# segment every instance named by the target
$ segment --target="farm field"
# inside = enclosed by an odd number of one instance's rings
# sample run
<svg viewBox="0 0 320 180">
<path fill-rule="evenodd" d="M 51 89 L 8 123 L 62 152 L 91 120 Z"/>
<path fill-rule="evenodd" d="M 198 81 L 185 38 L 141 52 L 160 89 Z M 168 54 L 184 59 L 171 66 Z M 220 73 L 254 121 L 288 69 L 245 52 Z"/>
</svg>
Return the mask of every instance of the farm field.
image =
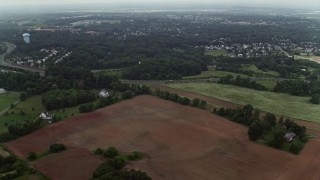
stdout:
<svg viewBox="0 0 320 180">
<path fill-rule="evenodd" d="M 230 56 L 231 54 L 223 50 L 206 50 L 205 53 L 205 55 L 214 56 L 212 57 L 221 56 Z"/>
<path fill-rule="evenodd" d="M 274 71 L 263 71 L 254 65 L 241 65 L 243 66 L 242 68 L 243 70 L 252 71 L 255 73 L 253 76 L 258 77 L 260 76 L 265 77 L 279 77 L 280 74 L 278 72 Z"/>
<path fill-rule="evenodd" d="M 6 131 L 6 125 L 22 122 L 26 120 L 27 120 L 31 121 L 36 119 L 40 113 L 44 110 L 44 108 L 41 102 L 41 95 L 37 95 L 29 98 L 26 100 L 21 102 L 17 105 L 11 109 L 7 111 L 8 115 L 4 114 L 0 116 L 0 133 L 2 133 Z M 22 110 L 25 114 L 26 115 L 21 115 L 20 113 Z"/>
<path fill-rule="evenodd" d="M 33 163 L 36 168 L 53 179 L 88 179 L 93 169 L 101 163 L 100 159 L 92 155 L 91 151 L 98 147 L 106 148 L 113 145 L 122 152 L 137 150 L 145 154 L 145 159 L 128 164 L 129 168 L 137 168 L 147 172 L 154 179 L 195 179 L 200 178 L 205 180 L 218 179 L 243 179 L 252 180 L 259 179 L 266 180 L 280 178 L 287 180 L 285 176 L 291 164 L 304 155 L 304 151 L 298 156 L 257 144 L 248 140 L 247 133 L 247 128 L 206 111 L 163 100 L 150 96 L 140 96 L 90 113 L 81 115 L 52 125 L 13 141 L 5 144 L 6 147 L 20 157 L 26 157 L 29 151 L 33 151 L 39 153 L 44 152 L 52 143 L 62 143 L 69 147 L 67 151 L 47 156 Z M 315 158 L 320 158 L 316 152 L 307 152 Z M 307 161 L 308 167 L 313 167 L 316 163 Z M 320 142 L 312 141 L 307 147 Z M 313 174 L 319 174 L 317 170 Z"/>
<path fill-rule="evenodd" d="M 255 82 L 266 87 L 267 88 L 269 89 L 267 90 L 273 90 L 274 88 L 277 84 L 277 82 L 272 80 L 259 80 Z"/>
<path fill-rule="evenodd" d="M 218 78 L 227 76 L 228 75 L 233 75 L 234 77 L 240 75 L 242 77 L 248 77 L 247 75 L 236 73 L 225 71 L 218 71 L 213 68 L 214 67 L 209 67 L 208 69 L 210 70 L 206 71 L 202 71 L 200 75 L 190 76 L 186 76 L 182 78 L 187 80 L 190 79 L 200 79 L 214 77 L 218 77 Z"/>
<path fill-rule="evenodd" d="M 302 59 L 306 59 L 318 62 L 319 64 L 320 62 L 320 56 L 300 56 L 296 55 L 293 57 L 297 60 Z"/>
<path fill-rule="evenodd" d="M 238 104 L 244 105 L 249 104 L 253 105 L 254 107 L 263 111 L 270 112 L 275 114 L 293 118 L 298 119 L 306 120 L 315 122 L 320 123 L 320 116 L 319 105 L 316 105 L 309 103 L 309 97 L 301 97 L 288 95 L 286 94 L 270 92 L 262 91 L 258 91 L 250 89 L 238 87 L 230 85 L 226 85 L 211 83 L 180 83 L 178 84 L 168 84 L 169 87 L 187 91 L 197 93 L 231 102 Z"/>
<path fill-rule="evenodd" d="M 10 104 L 12 104 L 19 100 L 19 96 L 20 94 L 16 92 L 7 92 L 3 94 L 0 94 L 0 112 L 6 109 L 6 108 L 10 107 Z"/>
</svg>

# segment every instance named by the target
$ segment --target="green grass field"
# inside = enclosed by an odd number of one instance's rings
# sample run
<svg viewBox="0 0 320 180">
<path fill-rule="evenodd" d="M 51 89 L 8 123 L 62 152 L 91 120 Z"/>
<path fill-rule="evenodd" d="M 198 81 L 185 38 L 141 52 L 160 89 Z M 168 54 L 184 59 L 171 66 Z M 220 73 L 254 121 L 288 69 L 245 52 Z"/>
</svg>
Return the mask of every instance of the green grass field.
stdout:
<svg viewBox="0 0 320 180">
<path fill-rule="evenodd" d="M 320 123 L 320 105 L 316 105 L 309 103 L 310 97 L 303 97 L 293 96 L 285 94 L 272 92 L 260 91 L 228 85 L 217 84 L 213 83 L 183 83 L 179 84 L 168 84 L 168 86 L 174 88 L 184 90 L 201 94 L 232 102 L 243 105 L 250 104 L 256 108 L 265 111 L 284 116 L 289 117 L 305 120 L 316 122 Z"/>
<path fill-rule="evenodd" d="M 7 116 L 6 114 L 0 116 L 0 133 L 5 132 L 6 128 L 5 124 L 9 125 L 12 124 L 26 121 L 27 120 L 31 121 L 35 120 L 44 109 L 44 108 L 41 101 L 41 95 L 37 95 L 29 98 L 26 100 L 20 103 L 11 109 L 6 112 L 8 112 Z M 25 112 L 25 115 L 21 115 L 20 113 L 21 111 Z"/>
<path fill-rule="evenodd" d="M 56 115 L 58 117 L 62 118 L 62 120 L 76 115 L 80 114 L 79 107 L 80 105 L 77 106 L 68 108 L 59 109 L 59 110 L 50 111 L 50 113 Z"/>
<path fill-rule="evenodd" d="M 277 84 L 277 82 L 276 81 L 268 80 L 259 80 L 255 82 L 257 83 L 264 86 L 270 90 L 273 90 L 274 88 Z"/>
<path fill-rule="evenodd" d="M 223 56 L 228 56 L 232 55 L 227 52 L 222 50 L 206 50 L 205 53 L 205 55 L 213 56 L 214 57 L 222 55 Z"/>
<path fill-rule="evenodd" d="M 32 121 L 36 119 L 40 114 L 42 112 L 46 109 L 45 108 L 42 104 L 41 99 L 42 95 L 38 95 L 29 98 L 26 100 L 18 104 L 18 105 L 7 111 L 8 113 L 0 116 L 0 133 L 6 132 L 7 130 L 7 126 L 12 124 L 24 122 L 28 120 L 28 121 Z M 79 108 L 80 104 L 78 106 L 51 111 L 50 112 L 50 113 L 60 117 L 62 121 L 63 120 L 70 117 L 80 114 Z M 26 113 L 25 115 L 21 115 L 20 112 L 22 111 Z M 99 100 L 96 100 L 96 101 L 92 103 L 95 103 Z"/>
<path fill-rule="evenodd" d="M 225 71 L 218 71 L 213 68 L 214 67 L 210 67 L 208 69 L 210 70 L 206 71 L 203 71 L 200 75 L 190 76 L 183 77 L 183 79 L 189 80 L 194 79 L 203 79 L 213 77 L 224 77 L 228 75 L 233 75 L 234 77 L 240 75 L 242 77 L 248 77 L 247 75 L 241 74 Z"/>
<path fill-rule="evenodd" d="M 242 65 L 242 68 L 243 70 L 252 71 L 256 74 L 253 75 L 256 77 L 261 77 L 259 76 L 266 77 L 278 77 L 281 75 L 278 72 L 274 71 L 263 71 L 254 65 Z"/>
<path fill-rule="evenodd" d="M 0 112 L 4 110 L 9 107 L 10 107 L 10 104 L 12 104 L 19 100 L 19 98 L 20 94 L 16 92 L 7 92 L 3 94 L 0 94 Z"/>
</svg>

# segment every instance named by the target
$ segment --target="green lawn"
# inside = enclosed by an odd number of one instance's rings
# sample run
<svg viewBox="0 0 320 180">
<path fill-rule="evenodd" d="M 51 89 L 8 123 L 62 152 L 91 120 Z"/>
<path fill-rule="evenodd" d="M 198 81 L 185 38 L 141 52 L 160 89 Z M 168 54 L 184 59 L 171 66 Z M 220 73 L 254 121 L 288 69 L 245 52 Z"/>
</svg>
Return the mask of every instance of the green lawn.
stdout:
<svg viewBox="0 0 320 180">
<path fill-rule="evenodd" d="M 263 76 L 261 77 L 278 77 L 281 75 L 278 72 L 274 71 L 264 71 L 260 69 L 254 65 L 242 65 L 242 68 L 243 70 L 252 71 L 256 74 L 253 75 L 257 77 Z"/>
<path fill-rule="evenodd" d="M 205 55 L 214 56 L 214 57 L 222 55 L 223 56 L 229 56 L 231 55 L 227 52 L 223 50 L 206 50 L 205 53 Z"/>
<path fill-rule="evenodd" d="M 76 115 L 80 114 L 79 107 L 81 105 L 77 105 L 79 106 L 73 107 L 60 109 L 58 110 L 51 111 L 49 112 L 57 116 L 58 118 L 59 116 L 62 120 Z"/>
<path fill-rule="evenodd" d="M 6 132 L 7 130 L 6 124 L 8 125 L 26 121 L 26 120 L 31 121 L 36 120 L 34 119 L 38 118 L 39 114 L 45 110 L 45 108 L 42 104 L 42 103 L 41 99 L 42 95 L 38 95 L 29 98 L 26 100 L 20 103 L 15 107 L 7 111 L 8 113 L 1 116 L 0 117 L 0 133 Z M 78 109 L 80 105 L 78 105 L 78 106 L 51 111 L 49 112 L 61 118 L 61 120 L 80 114 L 79 110 Z M 20 112 L 22 111 L 26 113 L 25 115 L 21 115 Z M 99 100 L 95 100 L 97 101 L 91 103 L 95 103 Z M 34 108 L 34 110 L 31 109 Z"/>
<path fill-rule="evenodd" d="M 213 77 L 218 77 L 216 78 L 223 77 L 224 77 L 228 75 L 233 75 L 234 77 L 240 75 L 242 77 L 248 77 L 247 75 L 241 74 L 225 71 L 218 71 L 213 68 L 214 67 L 209 67 L 208 69 L 210 70 L 206 71 L 203 71 L 200 75 L 190 76 L 183 77 L 183 79 L 203 79 Z"/>
<path fill-rule="evenodd" d="M 19 100 L 19 98 L 20 94 L 16 92 L 7 92 L 3 94 L 0 94 L 0 112 L 4 110 L 9 107 L 10 107 L 10 104 L 12 104 Z"/>
<path fill-rule="evenodd" d="M 185 90 L 221 99 L 243 105 L 250 104 L 256 108 L 261 110 L 288 117 L 296 118 L 320 123 L 320 105 L 316 105 L 309 103 L 310 97 L 300 97 L 279 93 L 260 91 L 229 85 L 225 85 L 212 83 L 183 83 L 179 84 L 168 84 L 169 87 Z"/>
<path fill-rule="evenodd" d="M 5 124 L 9 124 L 8 125 L 16 123 L 21 122 L 28 120 L 31 121 L 35 120 L 38 116 L 44 109 L 44 108 L 41 101 L 41 95 L 39 95 L 31 97 L 24 101 L 19 103 L 19 104 L 6 112 L 8 112 L 7 116 L 6 114 L 0 116 L 0 133 L 4 132 L 6 131 L 6 127 Z M 20 112 L 22 111 L 26 113 L 25 115 L 21 115 Z"/>
<path fill-rule="evenodd" d="M 268 80 L 259 80 L 255 82 L 266 87 L 270 90 L 273 90 L 274 88 L 277 84 L 277 82 L 276 81 Z"/>
</svg>

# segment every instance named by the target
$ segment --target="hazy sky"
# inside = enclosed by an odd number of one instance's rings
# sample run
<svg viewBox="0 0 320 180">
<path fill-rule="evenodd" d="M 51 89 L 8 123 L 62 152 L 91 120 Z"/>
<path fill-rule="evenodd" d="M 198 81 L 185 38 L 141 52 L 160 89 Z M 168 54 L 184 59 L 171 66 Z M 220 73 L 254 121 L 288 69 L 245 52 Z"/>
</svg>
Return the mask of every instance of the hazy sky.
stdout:
<svg viewBox="0 0 320 180">
<path fill-rule="evenodd" d="M 155 4 L 186 4 L 195 3 L 199 4 L 203 3 L 210 4 L 233 5 L 240 5 L 247 6 L 245 5 L 254 6 L 273 6 L 278 7 L 276 6 L 287 7 L 320 7 L 320 0 L 0 0 L 0 5 L 11 5 L 34 4 L 63 4 L 86 3 L 128 3 L 133 4 L 138 3 Z"/>
</svg>

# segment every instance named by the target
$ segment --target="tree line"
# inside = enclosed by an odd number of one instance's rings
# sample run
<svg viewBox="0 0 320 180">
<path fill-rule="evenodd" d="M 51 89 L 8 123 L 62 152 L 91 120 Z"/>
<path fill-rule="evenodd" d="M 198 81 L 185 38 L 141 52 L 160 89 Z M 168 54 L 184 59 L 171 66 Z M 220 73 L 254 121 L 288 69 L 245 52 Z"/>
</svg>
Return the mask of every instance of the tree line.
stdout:
<svg viewBox="0 0 320 180">
<path fill-rule="evenodd" d="M 139 160 L 143 158 L 143 157 L 142 153 L 135 151 L 128 155 L 120 154 L 118 150 L 114 147 L 110 147 L 104 150 L 100 148 L 98 148 L 93 152 L 97 155 L 109 158 L 106 162 L 103 163 L 94 171 L 91 179 L 109 179 L 126 180 L 130 179 L 131 180 L 151 180 L 151 179 L 146 173 L 139 170 L 130 169 L 132 170 L 130 170 L 124 169 L 125 165 L 130 161 Z"/>
<path fill-rule="evenodd" d="M 91 91 L 81 90 L 54 90 L 48 92 L 44 95 L 43 95 L 41 99 L 43 104 L 46 108 L 49 111 L 62 108 L 71 107 L 90 102 L 95 101 L 96 97 L 95 93 Z"/>
<path fill-rule="evenodd" d="M 229 84 L 241 87 L 249 88 L 261 91 L 267 91 L 268 89 L 264 86 L 259 84 L 254 81 L 253 81 L 249 78 L 242 78 L 239 74 L 235 79 L 232 75 L 228 75 L 224 77 L 223 77 L 218 80 L 218 83 L 223 84 Z"/>
<path fill-rule="evenodd" d="M 247 105 L 242 108 L 232 109 L 228 109 L 222 108 L 218 109 L 214 109 L 214 113 L 224 117 L 233 121 L 244 125 L 249 127 L 248 132 L 248 136 L 250 140 L 255 141 L 259 141 L 266 145 L 279 149 L 283 149 L 286 143 L 286 139 L 284 137 L 287 132 L 291 132 L 295 133 L 296 137 L 290 145 L 289 143 L 289 150 L 291 153 L 298 154 L 302 150 L 303 146 L 308 140 L 306 136 L 306 127 L 299 125 L 292 120 L 288 119 L 284 120 L 281 116 L 277 121 L 277 117 L 271 113 L 266 113 L 263 117 L 260 115 L 260 111 L 254 109 L 252 105 Z"/>
</svg>

